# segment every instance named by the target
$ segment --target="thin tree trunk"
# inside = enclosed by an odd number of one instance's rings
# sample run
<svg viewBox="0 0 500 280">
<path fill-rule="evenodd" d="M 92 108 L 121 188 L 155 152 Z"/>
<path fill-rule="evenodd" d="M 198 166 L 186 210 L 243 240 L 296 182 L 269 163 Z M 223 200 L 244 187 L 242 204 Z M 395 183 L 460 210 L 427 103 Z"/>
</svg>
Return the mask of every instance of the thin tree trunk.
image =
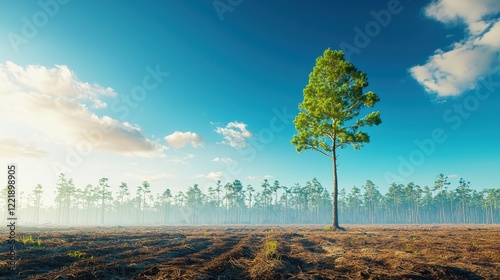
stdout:
<svg viewBox="0 0 500 280">
<path fill-rule="evenodd" d="M 123 195 L 120 200 L 120 224 L 123 224 L 123 207 L 124 209 L 123 204 Z"/>
<path fill-rule="evenodd" d="M 454 223 L 453 214 L 453 198 L 450 198 L 450 223 Z M 458 214 L 457 216 L 457 224 L 458 222 Z"/>
<path fill-rule="evenodd" d="M 494 224 L 494 217 L 493 204 L 491 204 L 490 209 L 491 217 L 490 215 L 491 223 L 492 224 Z"/>
<path fill-rule="evenodd" d="M 105 202 L 104 195 L 104 186 L 103 189 L 101 203 L 101 224 L 104 224 L 104 200 Z"/>
<path fill-rule="evenodd" d="M 441 223 L 442 223 L 446 222 L 444 221 L 445 217 L 444 210 L 444 200 L 442 196 L 441 199 Z M 441 190 L 441 195 L 443 195 L 443 193 Z"/>
<path fill-rule="evenodd" d="M 219 192 L 217 192 L 217 198 L 216 213 L 216 224 L 219 224 L 219 217 L 220 199 Z"/>
<path fill-rule="evenodd" d="M 465 199 L 466 198 L 462 197 L 462 211 L 463 219 L 464 223 L 468 222 L 466 220 L 465 205 Z"/>
<path fill-rule="evenodd" d="M 338 188 L 337 169 L 336 156 L 335 141 L 332 146 L 333 146 L 332 153 L 332 163 L 333 185 L 333 191 L 332 212 L 332 230 L 338 230 L 336 229 L 344 230 L 343 228 L 339 226 L 338 215 Z"/>
<path fill-rule="evenodd" d="M 249 206 L 249 223 L 252 224 L 252 200 L 250 195 Z"/>
<path fill-rule="evenodd" d="M 144 206 L 146 206 L 145 202 L 146 198 L 145 195 L 145 191 L 144 193 L 143 201 L 142 214 L 142 224 L 144 224 L 144 219 L 145 209 L 146 207 Z"/>
<path fill-rule="evenodd" d="M 165 206 L 165 219 L 163 223 L 166 225 L 167 224 L 168 216 L 168 203 L 166 203 Z"/>
</svg>

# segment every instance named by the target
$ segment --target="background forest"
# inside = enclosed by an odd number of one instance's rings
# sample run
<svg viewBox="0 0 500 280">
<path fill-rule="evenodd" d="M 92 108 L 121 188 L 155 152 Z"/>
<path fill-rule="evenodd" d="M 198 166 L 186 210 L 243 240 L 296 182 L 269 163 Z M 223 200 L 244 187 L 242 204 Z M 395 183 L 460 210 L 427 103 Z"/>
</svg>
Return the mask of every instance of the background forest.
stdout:
<svg viewBox="0 0 500 280">
<path fill-rule="evenodd" d="M 26 225 L 143 225 L 202 224 L 330 224 L 332 212 L 331 193 L 315 178 L 302 185 L 284 186 L 277 181 L 264 180 L 259 187 L 244 184 L 238 180 L 224 184 L 219 181 L 204 192 L 195 184 L 184 192 L 172 193 L 168 187 L 163 193 L 151 193 L 151 185 L 146 181 L 140 186 L 129 186 L 123 181 L 114 193 L 106 178 L 101 178 L 95 185 L 89 184 L 84 187 L 76 187 L 72 180 L 61 174 L 58 181 L 53 205 L 43 205 L 43 197 L 52 195 L 45 192 L 43 185 L 37 185 L 30 193 L 22 192 L 18 195 L 20 223 Z M 485 189 L 479 191 L 471 188 L 471 183 L 461 178 L 457 186 L 449 184 L 447 176 L 439 174 L 432 185 L 422 187 L 412 182 L 405 185 L 392 183 L 385 194 L 381 193 L 376 185 L 368 179 L 363 186 L 349 189 L 341 189 L 339 193 L 339 221 L 344 224 L 399 224 L 462 223 L 500 223 L 500 189 Z M 6 208 L 6 201 L 2 200 L 1 209 Z M 4 219 L 7 211 L 1 211 Z"/>
</svg>

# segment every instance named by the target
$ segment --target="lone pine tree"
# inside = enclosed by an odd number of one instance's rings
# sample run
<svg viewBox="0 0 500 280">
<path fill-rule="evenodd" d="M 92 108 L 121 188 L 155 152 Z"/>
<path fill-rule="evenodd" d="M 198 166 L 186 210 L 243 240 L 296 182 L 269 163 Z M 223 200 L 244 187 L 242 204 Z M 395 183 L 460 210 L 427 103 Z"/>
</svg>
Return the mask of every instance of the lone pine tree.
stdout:
<svg viewBox="0 0 500 280">
<path fill-rule="evenodd" d="M 368 107 L 373 107 L 380 99 L 374 92 L 370 91 L 363 93 L 363 89 L 368 86 L 368 80 L 366 74 L 358 70 L 352 63 L 345 61 L 343 52 L 326 49 L 323 56 L 316 58 L 316 64 L 309 76 L 309 82 L 303 91 L 304 99 L 299 105 L 299 112 L 294 121 L 297 132 L 293 137 L 291 143 L 295 146 L 297 151 L 301 152 L 309 149 L 318 152 L 332 160 L 333 186 L 332 230 L 344 230 L 339 226 L 338 215 L 338 187 L 337 164 L 337 149 L 350 145 L 355 149 L 360 149 L 364 143 L 368 143 L 370 139 L 368 133 L 358 130 L 363 127 L 381 124 L 380 112 L 376 111 L 369 113 L 361 118 L 357 118 L 363 108 Z"/>
</svg>

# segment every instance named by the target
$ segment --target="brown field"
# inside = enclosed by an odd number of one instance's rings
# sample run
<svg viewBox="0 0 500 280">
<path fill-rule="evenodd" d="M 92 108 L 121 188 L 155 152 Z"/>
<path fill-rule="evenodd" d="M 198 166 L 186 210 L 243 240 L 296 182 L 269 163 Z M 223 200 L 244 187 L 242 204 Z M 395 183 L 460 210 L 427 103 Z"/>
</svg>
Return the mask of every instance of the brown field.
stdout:
<svg viewBox="0 0 500 280">
<path fill-rule="evenodd" d="M 31 234 L 35 243 L 18 243 L 16 272 L 7 270 L 8 246 L 5 240 L 0 246 L 0 279 L 500 279 L 500 226 L 488 226 L 466 225 L 462 226 L 348 226 L 346 232 L 328 232 L 319 226 L 277 226 L 175 227 L 79 228 L 24 231 L 21 235 L 27 236 Z M 270 247 L 266 253 L 266 246 L 276 245 L 275 251 Z M 40 247 L 36 243 L 39 236 L 42 243 Z"/>
</svg>

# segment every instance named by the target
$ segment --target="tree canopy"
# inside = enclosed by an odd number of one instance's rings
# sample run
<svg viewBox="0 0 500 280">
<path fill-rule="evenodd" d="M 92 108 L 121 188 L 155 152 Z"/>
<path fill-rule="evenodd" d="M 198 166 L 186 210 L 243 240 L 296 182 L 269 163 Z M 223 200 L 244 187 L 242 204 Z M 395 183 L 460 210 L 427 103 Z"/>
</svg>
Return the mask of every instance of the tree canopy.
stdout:
<svg viewBox="0 0 500 280">
<path fill-rule="evenodd" d="M 355 119 L 364 107 L 372 107 L 379 101 L 379 97 L 372 91 L 363 94 L 363 89 L 368 86 L 367 75 L 356 68 L 352 63 L 345 61 L 343 52 L 327 49 L 321 57 L 317 58 L 315 67 L 309 77 L 309 82 L 303 91 L 304 99 L 299 105 L 299 113 L 294 121 L 297 131 L 293 138 L 292 142 L 299 152 L 309 149 L 317 151 L 331 158 L 333 149 L 350 145 L 357 149 L 361 148 L 363 143 L 368 143 L 370 139 L 368 134 L 358 129 L 362 127 L 381 124 L 380 111 L 372 112 L 359 119 Z"/>
</svg>

